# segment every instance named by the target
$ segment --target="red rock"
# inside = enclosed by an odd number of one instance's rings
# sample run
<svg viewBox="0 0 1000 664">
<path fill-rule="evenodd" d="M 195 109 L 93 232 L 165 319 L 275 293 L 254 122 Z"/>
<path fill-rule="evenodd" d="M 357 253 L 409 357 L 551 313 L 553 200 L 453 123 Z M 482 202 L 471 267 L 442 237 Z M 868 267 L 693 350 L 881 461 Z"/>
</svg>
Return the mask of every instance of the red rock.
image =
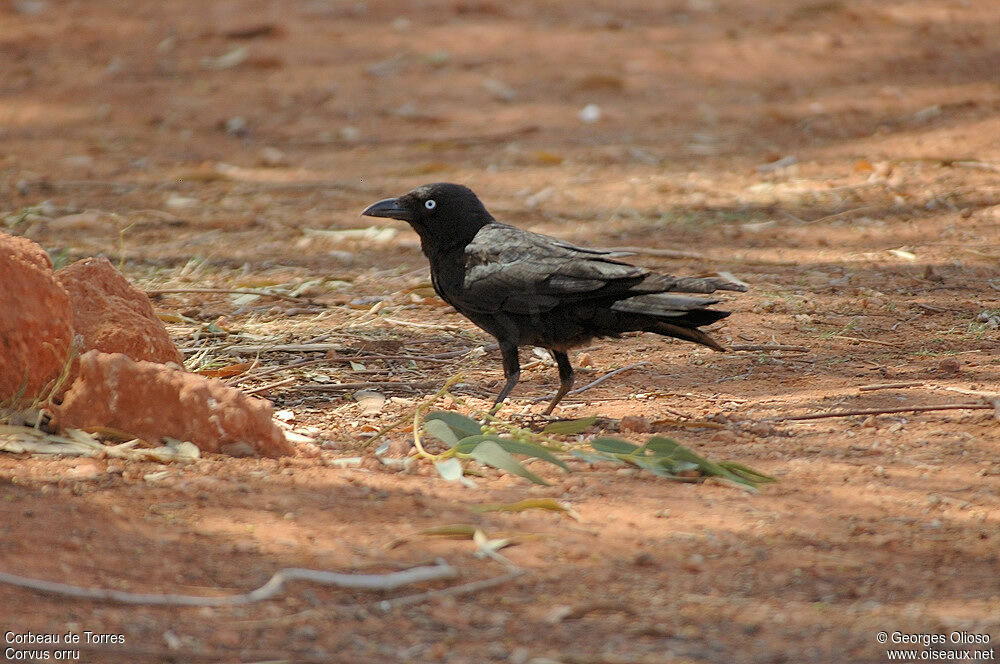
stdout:
<svg viewBox="0 0 1000 664">
<path fill-rule="evenodd" d="M 150 441 L 168 437 L 192 442 L 205 452 L 244 448 L 243 442 L 262 456 L 282 456 L 293 452 L 281 429 L 272 420 L 271 402 L 250 397 L 216 379 L 211 379 L 151 362 L 136 362 L 124 355 L 90 351 L 80 357 L 78 376 L 57 412 L 57 422 L 62 427 L 88 429 L 108 428 Z"/>
<path fill-rule="evenodd" d="M 49 258 L 40 246 L 24 238 L 0 234 L 0 403 L 10 400 L 16 394 L 22 393 L 20 406 L 43 393 L 58 377 L 66 362 L 73 338 L 71 309 L 68 297 L 55 278 Z"/>
<path fill-rule="evenodd" d="M 75 333 L 83 338 L 83 351 L 95 349 L 105 353 L 122 353 L 135 360 L 164 363 L 168 362 L 183 363 L 183 357 L 170 338 L 163 324 L 156 316 L 148 297 L 130 284 L 126 278 L 104 257 L 81 260 L 56 272 L 56 276 L 69 295 L 73 313 L 73 325 Z"/>
</svg>

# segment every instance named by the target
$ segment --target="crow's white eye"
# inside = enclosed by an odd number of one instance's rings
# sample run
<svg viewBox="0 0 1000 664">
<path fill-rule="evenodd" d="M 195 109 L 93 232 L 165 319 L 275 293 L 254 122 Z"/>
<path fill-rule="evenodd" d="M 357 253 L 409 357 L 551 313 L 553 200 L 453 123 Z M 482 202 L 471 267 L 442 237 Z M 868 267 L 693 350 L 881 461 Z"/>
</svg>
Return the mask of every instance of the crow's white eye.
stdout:
<svg viewBox="0 0 1000 664">
<path fill-rule="evenodd" d="M 432 199 L 430 199 L 426 201 L 424 205 L 427 210 L 432 210 L 436 208 L 436 201 Z"/>
</svg>

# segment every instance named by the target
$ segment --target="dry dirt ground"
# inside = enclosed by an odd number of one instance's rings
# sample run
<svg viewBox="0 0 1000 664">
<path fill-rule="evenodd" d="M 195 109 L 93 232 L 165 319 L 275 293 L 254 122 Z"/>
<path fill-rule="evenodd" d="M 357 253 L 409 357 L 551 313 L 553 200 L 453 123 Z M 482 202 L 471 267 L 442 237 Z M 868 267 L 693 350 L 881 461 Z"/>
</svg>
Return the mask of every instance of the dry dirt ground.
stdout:
<svg viewBox="0 0 1000 664">
<path fill-rule="evenodd" d="M 324 355 L 279 345 L 326 342 L 357 362 L 331 361 L 241 380 L 272 400 L 296 430 L 317 440 L 297 457 L 278 461 L 211 457 L 189 465 L 0 455 L 1 570 L 92 587 L 208 595 L 250 590 L 283 566 L 381 573 L 442 557 L 471 582 L 504 573 L 470 541 L 423 537 L 424 529 L 461 524 L 520 538 L 502 553 L 528 573 L 501 586 L 381 612 L 377 600 L 457 583 L 449 580 L 380 594 L 293 583 L 280 598 L 233 609 L 121 607 L 0 586 L 2 632 L 123 634 L 125 644 L 83 645 L 80 662 L 886 662 L 877 634 L 986 634 L 992 643 L 936 646 L 992 652 L 1000 636 L 1000 435 L 992 408 L 763 422 L 817 412 L 974 402 L 997 388 L 1000 233 L 1000 3 L 983 0 L 636 0 L 511 3 L 477 0 L 133 1 L 0 1 L 0 201 L 6 230 L 40 241 L 59 263 L 103 253 L 144 289 L 270 289 L 293 299 L 188 292 L 157 295 L 154 302 L 195 369 L 258 361 L 258 371 Z M 648 360 L 565 403 L 559 415 L 606 417 L 588 436 L 634 414 L 707 456 L 744 463 L 779 479 L 755 495 L 720 484 L 683 484 L 612 467 L 581 468 L 569 475 L 536 466 L 551 488 L 487 470 L 474 490 L 443 481 L 426 461 L 402 473 L 375 460 L 370 437 L 463 370 L 463 410 L 486 405 L 501 383 L 499 357 L 380 361 L 360 355 L 426 355 L 480 347 L 491 340 L 433 296 L 415 235 L 395 221 L 362 233 L 329 233 L 374 225 L 357 214 L 367 203 L 439 179 L 468 183 L 503 221 L 588 244 L 691 252 L 689 257 L 639 253 L 634 261 L 682 275 L 727 270 L 752 286 L 726 303 L 735 313 L 714 331 L 725 343 L 805 345 L 808 351 L 718 353 L 645 335 L 592 344 L 590 377 Z M 527 370 L 505 415 L 542 409 L 528 400 L 552 392 L 556 370 L 540 362 Z M 581 520 L 557 512 L 479 513 L 469 508 L 535 497 L 564 500 Z M 383 395 L 359 402 L 341 383 L 360 383 Z M 403 450 L 413 434 L 402 425 L 385 438 Z M 909 388 L 859 391 L 860 385 L 911 381 Z M 601 112 L 593 123 L 579 117 L 588 104 Z"/>
</svg>

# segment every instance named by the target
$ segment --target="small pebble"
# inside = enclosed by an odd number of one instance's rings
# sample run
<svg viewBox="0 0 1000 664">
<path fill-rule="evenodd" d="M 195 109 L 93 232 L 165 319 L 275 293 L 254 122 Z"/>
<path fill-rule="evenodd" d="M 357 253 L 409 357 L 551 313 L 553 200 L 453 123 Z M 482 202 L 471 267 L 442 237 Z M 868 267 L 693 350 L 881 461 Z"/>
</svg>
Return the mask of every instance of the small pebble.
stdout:
<svg viewBox="0 0 1000 664">
<path fill-rule="evenodd" d="M 647 418 L 640 416 L 634 416 L 630 415 L 624 417 L 621 419 L 620 428 L 623 431 L 631 431 L 641 433 L 648 433 L 651 429 L 650 423 Z"/>
<path fill-rule="evenodd" d="M 240 115 L 229 119 L 224 124 L 224 131 L 228 134 L 240 137 L 244 137 L 249 134 L 249 130 L 246 119 Z"/>
<path fill-rule="evenodd" d="M 287 166 L 289 163 L 287 156 L 280 150 L 274 147 L 268 146 L 262 148 L 259 154 L 259 163 L 264 166 L 273 167 Z"/>
<path fill-rule="evenodd" d="M 579 112 L 578 117 L 580 121 L 589 124 L 594 123 L 601 119 L 602 114 L 601 109 L 595 104 L 588 104 Z"/>
<path fill-rule="evenodd" d="M 961 369 L 959 362 L 953 358 L 944 358 L 939 364 L 939 370 L 945 373 L 952 373 L 950 374 L 958 373 Z"/>
<path fill-rule="evenodd" d="M 763 437 L 775 435 L 775 430 L 773 426 L 765 422 L 756 422 L 745 426 L 745 431 L 753 435 Z"/>
<path fill-rule="evenodd" d="M 642 552 L 635 555 L 632 560 L 632 564 L 636 566 L 650 566 L 655 565 L 656 561 L 654 557 L 649 552 Z"/>
<path fill-rule="evenodd" d="M 693 573 L 702 573 L 705 569 L 705 557 L 699 554 L 693 554 L 687 558 L 682 567 L 687 571 Z"/>
<path fill-rule="evenodd" d="M 100 474 L 102 469 L 100 462 L 93 459 L 86 459 L 79 462 L 70 468 L 65 473 L 65 477 L 72 479 L 85 481 L 96 479 Z"/>
<path fill-rule="evenodd" d="M 711 440 L 715 442 L 730 443 L 735 443 L 738 439 L 737 433 L 727 430 L 720 430 L 713 434 Z"/>
</svg>

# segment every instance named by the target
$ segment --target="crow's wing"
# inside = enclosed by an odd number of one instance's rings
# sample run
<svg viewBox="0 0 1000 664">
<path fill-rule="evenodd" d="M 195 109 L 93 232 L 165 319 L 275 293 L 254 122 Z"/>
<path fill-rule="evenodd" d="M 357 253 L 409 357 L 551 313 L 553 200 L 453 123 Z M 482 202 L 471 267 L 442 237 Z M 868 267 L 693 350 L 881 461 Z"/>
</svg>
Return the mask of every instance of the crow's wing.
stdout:
<svg viewBox="0 0 1000 664">
<path fill-rule="evenodd" d="M 533 313 L 549 311 L 560 304 L 599 299 L 612 301 L 639 295 L 676 291 L 709 293 L 730 283 L 718 279 L 678 278 L 655 274 L 646 269 L 612 260 L 611 256 L 621 255 L 614 252 L 581 248 L 557 239 L 494 222 L 484 227 L 465 248 L 465 272 L 461 299 L 465 309 L 487 313 L 503 311 L 514 313 Z"/>
</svg>

